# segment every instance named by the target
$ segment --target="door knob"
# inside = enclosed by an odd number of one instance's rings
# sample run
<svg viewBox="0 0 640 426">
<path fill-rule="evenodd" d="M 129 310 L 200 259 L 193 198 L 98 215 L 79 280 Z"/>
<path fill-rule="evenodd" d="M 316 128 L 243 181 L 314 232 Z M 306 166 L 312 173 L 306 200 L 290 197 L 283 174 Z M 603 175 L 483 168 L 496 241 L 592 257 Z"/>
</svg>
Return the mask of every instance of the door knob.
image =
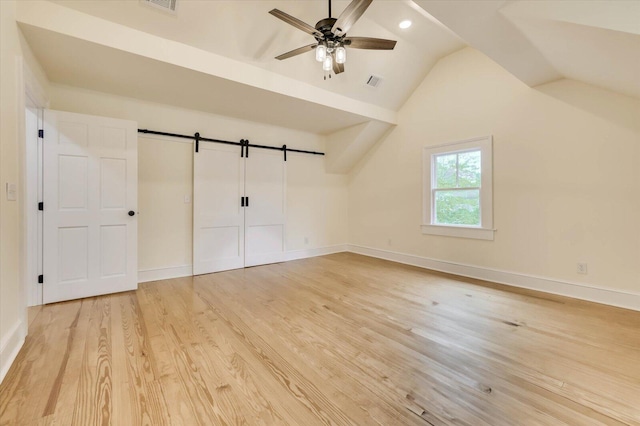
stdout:
<svg viewBox="0 0 640 426">
<path fill-rule="evenodd" d="M 135 214 L 136 213 L 132 210 L 131 209 L 128 213 L 129 216 L 134 216 Z"/>
</svg>

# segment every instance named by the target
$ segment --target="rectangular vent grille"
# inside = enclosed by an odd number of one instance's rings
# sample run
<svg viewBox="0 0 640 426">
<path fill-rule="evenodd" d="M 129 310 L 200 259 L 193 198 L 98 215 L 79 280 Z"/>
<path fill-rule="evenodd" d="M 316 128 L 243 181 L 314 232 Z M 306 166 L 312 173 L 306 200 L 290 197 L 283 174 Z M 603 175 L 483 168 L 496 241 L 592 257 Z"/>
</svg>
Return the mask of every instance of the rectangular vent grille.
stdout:
<svg viewBox="0 0 640 426">
<path fill-rule="evenodd" d="M 379 86 L 382 81 L 382 78 L 378 76 L 372 75 L 367 79 L 366 85 L 367 85 L 374 88 Z"/>
<path fill-rule="evenodd" d="M 140 0 L 140 2 L 149 6 L 174 14 L 176 13 L 177 5 L 177 0 Z"/>
</svg>

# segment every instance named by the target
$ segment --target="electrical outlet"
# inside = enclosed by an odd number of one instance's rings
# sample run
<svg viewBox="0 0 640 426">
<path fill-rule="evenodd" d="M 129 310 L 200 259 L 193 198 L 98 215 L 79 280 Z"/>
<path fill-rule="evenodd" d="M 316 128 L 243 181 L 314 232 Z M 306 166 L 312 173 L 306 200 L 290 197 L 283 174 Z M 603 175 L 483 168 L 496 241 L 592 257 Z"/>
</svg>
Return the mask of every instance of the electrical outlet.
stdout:
<svg viewBox="0 0 640 426">
<path fill-rule="evenodd" d="M 392 244 L 392 239 L 390 238 L 388 238 L 388 246 L 391 246 Z"/>
<path fill-rule="evenodd" d="M 191 196 L 189 195 L 185 195 L 184 198 L 184 202 L 185 204 L 189 204 L 191 201 Z"/>
<path fill-rule="evenodd" d="M 577 273 L 580 274 L 587 274 L 587 263 L 585 262 L 578 262 L 577 265 Z"/>
<path fill-rule="evenodd" d="M 309 244 L 309 238 L 305 236 L 304 239 L 304 243 L 305 245 Z"/>
</svg>

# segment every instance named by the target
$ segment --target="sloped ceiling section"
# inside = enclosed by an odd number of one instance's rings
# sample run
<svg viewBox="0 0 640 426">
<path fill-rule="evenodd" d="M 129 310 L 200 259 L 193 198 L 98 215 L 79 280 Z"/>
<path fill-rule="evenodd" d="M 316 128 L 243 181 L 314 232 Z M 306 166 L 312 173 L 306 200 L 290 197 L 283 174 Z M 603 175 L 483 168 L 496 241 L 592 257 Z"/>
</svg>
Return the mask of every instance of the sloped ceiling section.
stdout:
<svg viewBox="0 0 640 426">
<path fill-rule="evenodd" d="M 26 38 L 51 81 L 91 89 L 217 113 L 323 134 L 370 120 L 380 121 L 393 125 L 397 122 L 395 111 L 324 90 L 294 79 L 207 51 L 130 28 L 45 1 L 19 2 L 17 20 Z"/>
<path fill-rule="evenodd" d="M 39 61 L 45 66 L 50 80 L 56 83 L 196 110 L 318 133 L 331 133 L 346 126 L 369 121 L 370 117 L 352 113 L 305 100 L 268 91 L 176 65 L 127 52 L 22 23 L 21 28 Z M 317 116 L 327 117 L 326 121 L 315 120 Z M 172 129 L 154 129 L 168 131 Z"/>
<path fill-rule="evenodd" d="M 346 72 L 325 81 L 323 71 L 311 52 L 282 61 L 274 60 L 275 56 L 315 42 L 313 37 L 281 21 L 268 13 L 272 8 L 277 8 L 311 25 L 328 16 L 328 0 L 251 0 L 179 1 L 177 16 L 146 7 L 139 1 L 56 0 L 55 3 L 80 12 L 166 39 L 175 41 L 270 71 L 314 86 L 320 89 L 392 110 L 398 110 L 439 59 L 465 46 L 459 37 L 446 28 L 425 18 L 408 0 L 375 0 L 348 33 L 352 36 L 366 36 L 399 40 L 394 51 L 379 51 L 348 49 Z M 332 14 L 335 18 L 344 10 L 351 0 L 332 0 Z M 374 90 L 365 84 L 371 74 L 383 77 L 383 84 Z M 404 31 L 397 24 L 405 19 L 411 19 L 414 25 Z"/>
<path fill-rule="evenodd" d="M 592 84 L 604 88 L 631 96 L 640 98 L 640 1 L 579 1 L 557 2 L 539 1 L 541 2 L 513 2 L 504 7 L 501 11 L 544 56 L 563 77 Z"/>
<path fill-rule="evenodd" d="M 467 1 L 415 0 L 418 5 L 457 34 L 470 45 L 486 54 L 522 81 L 532 87 L 562 78 L 569 78 L 635 97 L 640 97 L 640 2 L 623 0 L 589 1 L 509 1 L 503 0 Z"/>
</svg>

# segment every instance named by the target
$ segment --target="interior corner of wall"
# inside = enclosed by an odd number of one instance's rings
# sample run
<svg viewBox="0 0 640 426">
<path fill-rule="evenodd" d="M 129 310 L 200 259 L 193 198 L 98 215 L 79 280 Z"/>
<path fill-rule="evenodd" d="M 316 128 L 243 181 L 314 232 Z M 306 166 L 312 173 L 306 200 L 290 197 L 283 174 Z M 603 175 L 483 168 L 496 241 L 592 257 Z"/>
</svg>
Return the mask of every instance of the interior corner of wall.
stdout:
<svg viewBox="0 0 640 426">
<path fill-rule="evenodd" d="M 372 120 L 367 122 L 336 131 L 327 137 L 325 165 L 328 172 L 343 174 L 348 174 L 352 168 L 376 143 L 393 125 L 386 123 Z"/>
</svg>

